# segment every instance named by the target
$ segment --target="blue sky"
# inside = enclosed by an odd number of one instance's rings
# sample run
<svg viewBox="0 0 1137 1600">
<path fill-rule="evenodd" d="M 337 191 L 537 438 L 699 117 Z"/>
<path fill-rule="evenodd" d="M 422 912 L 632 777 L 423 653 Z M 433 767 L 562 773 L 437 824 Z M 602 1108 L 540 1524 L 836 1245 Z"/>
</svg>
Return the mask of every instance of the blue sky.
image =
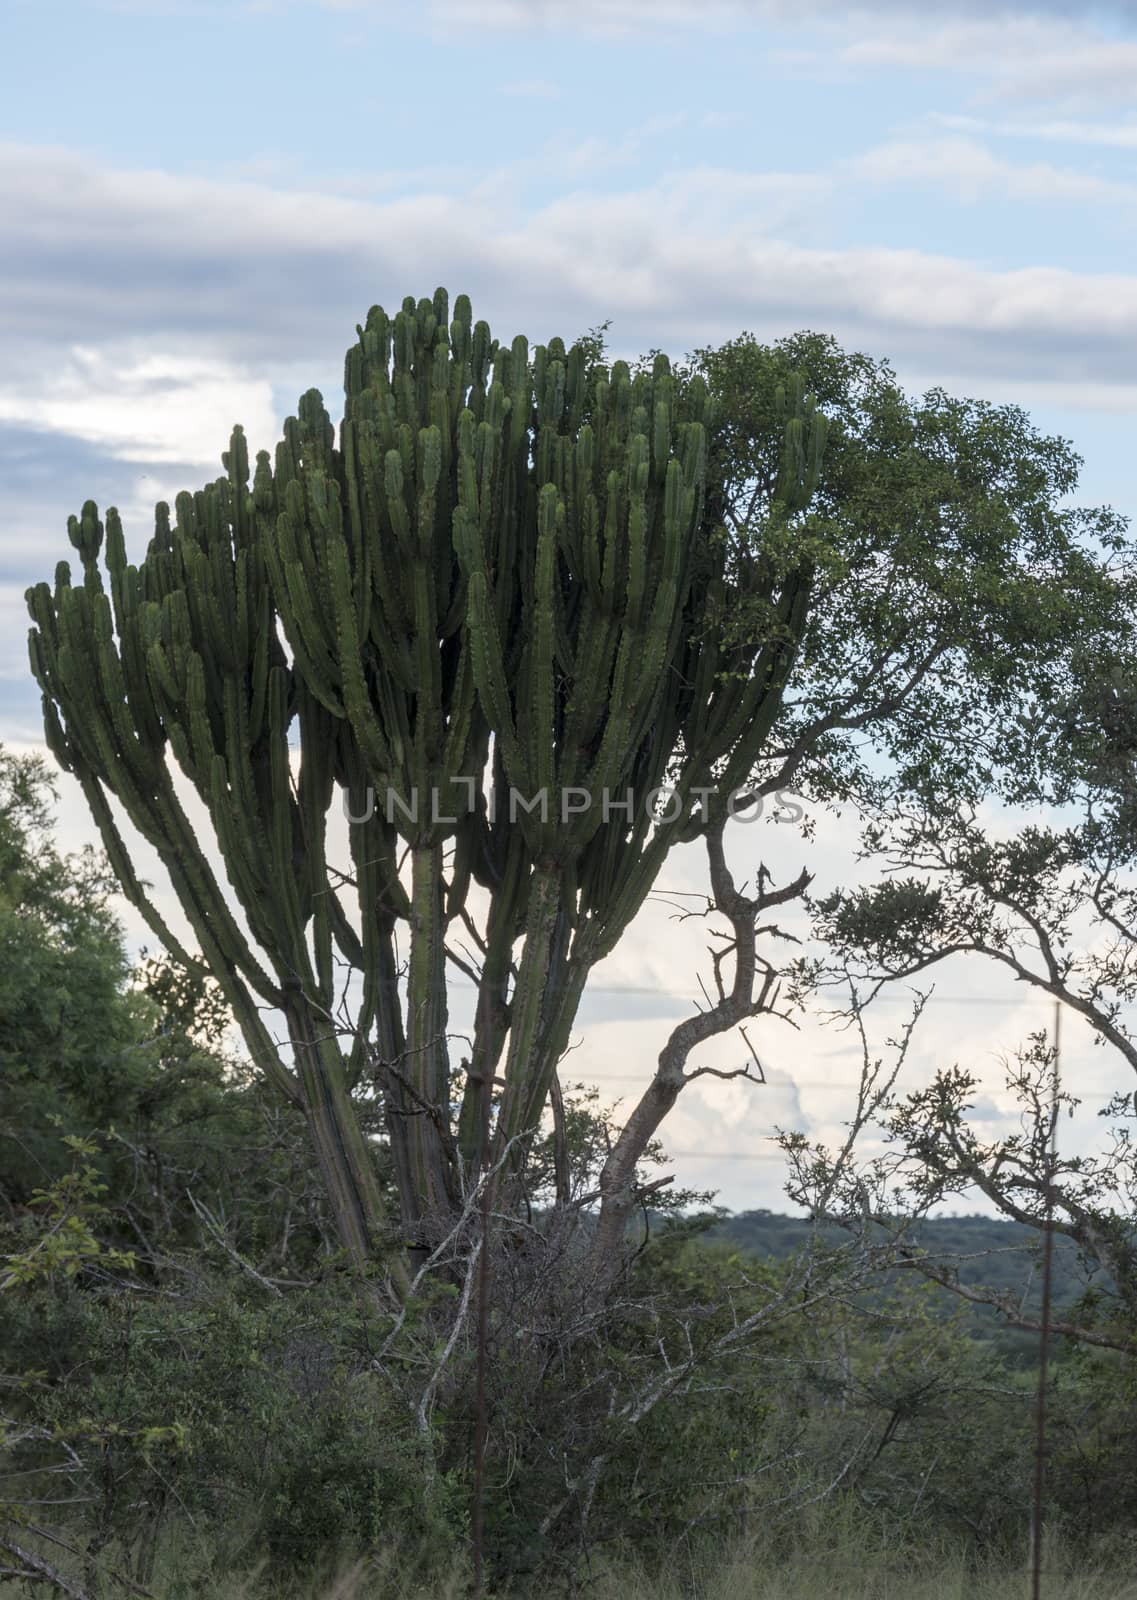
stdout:
<svg viewBox="0 0 1137 1600">
<path fill-rule="evenodd" d="M 418 5 L 280 0 L 219 4 L 7 0 L 0 57 L 0 473 L 0 739 L 37 743 L 37 702 L 26 677 L 24 588 L 69 554 L 65 519 L 89 496 L 124 509 L 129 548 L 141 554 L 153 501 L 214 476 L 233 421 L 265 448 L 302 390 L 316 383 L 335 405 L 343 351 L 369 306 L 447 288 L 468 293 L 500 338 L 572 336 L 609 317 L 618 354 L 660 347 L 677 354 L 749 329 L 764 338 L 813 327 L 891 361 L 905 382 L 1023 404 L 1043 428 L 1070 437 L 1086 460 L 1082 498 L 1137 510 L 1132 433 L 1137 394 L 1137 6 L 886 3 L 855 10 L 818 0 L 421 0 Z M 673 1144 L 757 1153 L 774 1119 L 834 1126 L 830 1043 L 796 1044 L 786 1059 L 784 1104 L 745 1107 L 726 1084 L 692 1104 Z M 663 1017 L 596 997 L 588 1059 L 649 1071 Z M 613 970 L 613 982 L 664 987 L 699 958 L 656 921 Z M 778 1204 L 777 1185 L 750 1173 L 723 1182 L 730 1203 Z M 945 978 L 945 992 L 998 996 L 993 976 Z M 977 1049 L 999 1045 L 987 1010 L 971 1007 Z M 65 795 L 66 826 L 81 835 L 83 814 Z M 694 860 L 678 864 L 676 882 L 700 882 Z M 823 846 L 835 875 L 843 846 L 836 836 Z"/>
</svg>

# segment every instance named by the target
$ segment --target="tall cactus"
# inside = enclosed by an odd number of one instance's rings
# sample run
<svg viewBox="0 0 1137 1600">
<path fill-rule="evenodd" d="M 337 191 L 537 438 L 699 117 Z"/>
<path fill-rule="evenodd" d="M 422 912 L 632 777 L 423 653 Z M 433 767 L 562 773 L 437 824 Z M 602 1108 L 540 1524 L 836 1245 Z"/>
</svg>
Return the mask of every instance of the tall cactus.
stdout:
<svg viewBox="0 0 1137 1600">
<path fill-rule="evenodd" d="M 332 1189 L 349 1173 L 358 1191 L 352 1249 L 362 1255 L 382 1222 L 348 1093 L 366 1060 L 377 1062 L 407 1239 L 426 1246 L 494 1145 L 518 1180 L 591 968 L 610 951 L 644 900 L 670 847 L 708 827 L 727 787 L 747 776 L 775 718 L 808 603 L 810 573 L 791 531 L 816 482 L 825 425 L 798 388 L 784 397 L 784 456 L 774 512 L 788 532 L 777 560 L 758 555 L 747 582 L 770 616 L 764 636 L 733 644 L 717 623 L 735 574 L 704 492 L 708 399 L 699 381 L 681 385 L 662 356 L 646 372 L 595 364 L 585 346 L 498 344 L 460 296 L 453 312 L 442 290 L 389 316 L 373 307 L 345 361 L 346 410 L 338 441 L 320 394 L 310 391 L 248 486 L 247 454 L 238 429 L 220 482 L 179 501 L 173 530 L 163 514 L 143 565 L 126 567 L 117 517 L 108 514 L 112 605 L 102 591 L 94 507 L 72 529 L 85 561 L 84 587 L 31 590 L 33 660 L 53 749 L 83 783 L 125 887 L 168 944 L 174 942 L 133 876 L 106 797 L 113 794 L 166 862 L 208 967 L 220 977 L 254 1053 L 309 1114 Z M 459 917 L 481 944 L 474 1039 L 457 1080 L 447 1051 L 446 939 Z M 209 811 L 246 936 L 196 842 L 164 757 L 166 743 Z M 326 861 L 326 817 L 336 783 L 350 799 L 355 907 L 350 917 Z M 362 972 L 360 1031 L 346 1070 L 328 1026 L 337 958 Z M 279 1057 L 259 1017 L 258 1000 L 288 1017 L 296 1071 Z M 665 784 L 674 792 L 666 813 L 646 803 Z M 473 928 L 471 885 L 478 885 L 485 920 Z M 290 769 L 289 731 L 299 734 L 300 771 Z M 405 967 L 396 965 L 395 927 L 405 930 Z"/>
<path fill-rule="evenodd" d="M 351 736 L 375 794 L 410 852 L 410 891 L 405 1047 L 400 1059 L 381 1061 L 405 1219 L 410 1228 L 447 1210 L 458 1196 L 462 1176 L 452 1157 L 445 961 L 446 926 L 462 911 L 477 857 L 485 855 L 482 780 L 491 730 L 475 690 L 474 656 L 481 635 L 467 624 L 468 580 L 456 557 L 453 528 L 470 525 L 494 573 L 497 620 L 515 630 L 522 605 L 518 576 L 528 482 L 529 374 L 524 340 L 505 351 L 492 342 L 484 322 L 472 327 L 469 301 L 461 297 L 448 324 L 446 294 L 439 290 L 431 301 L 407 301 L 394 320 L 375 307 L 345 365 L 346 406 L 339 450 L 319 395 L 308 394 L 278 453 L 273 488 L 277 536 L 270 559 L 284 629 L 301 672 Z"/>
<path fill-rule="evenodd" d="M 644 899 L 670 846 L 707 823 L 697 790 L 747 772 L 772 723 L 807 603 L 810 580 L 801 560 L 764 572 L 772 624 L 761 648 L 723 645 L 710 621 L 724 586 L 725 549 L 703 515 L 706 395 L 697 382 L 682 389 L 662 356 L 648 373 L 590 368 L 584 345 L 498 346 L 461 297 L 449 326 L 444 293 L 407 302 L 393 319 L 375 307 L 346 361 L 346 412 L 338 451 L 318 396 L 306 397 L 289 456 L 278 460 L 279 565 L 273 569 L 285 628 L 301 672 L 316 671 L 323 702 L 349 722 L 375 788 L 418 797 L 418 810 L 395 816 L 412 858 L 407 1011 L 408 1173 L 418 1215 L 453 1199 L 457 1182 L 483 1159 L 495 1074 L 505 1080 L 494 1138 L 521 1146 L 540 1116 L 590 969 L 613 945 Z M 474 1039 L 452 1146 L 442 967 L 445 927 L 462 912 L 471 876 L 489 892 Z M 825 427 L 799 389 L 784 399 L 785 453 L 776 501 L 783 520 L 803 508 L 816 480 Z M 668 819 L 651 816 L 644 802 L 669 778 L 677 795 Z M 461 803 L 452 822 L 424 815 L 426 798 L 449 793 Z M 635 792 L 635 816 L 623 813 L 628 788 Z"/>
<path fill-rule="evenodd" d="M 343 1245 L 359 1263 L 373 1259 L 387 1225 L 379 1178 L 350 1099 L 351 1078 L 361 1071 L 362 1050 L 345 1062 L 334 1030 L 334 956 L 357 965 L 365 954 L 336 897 L 325 858 L 325 822 L 334 786 L 356 759 L 335 718 L 288 662 L 278 639 L 261 536 L 266 461 L 250 494 L 247 450 L 239 428 L 224 459 L 228 475 L 195 495 L 179 495 L 172 528 L 165 505 L 158 506 L 155 534 L 142 565 L 128 565 L 118 513 L 107 512 L 105 561 L 110 595 L 97 565 L 105 529 L 92 502 L 68 526 L 83 565 L 83 585 L 74 586 L 67 562 L 58 567 L 54 589 L 43 583 L 29 591 L 31 663 L 43 693 L 47 739 L 57 759 L 82 785 L 123 890 L 168 948 L 189 961 L 137 877 L 111 798 L 163 861 L 208 969 L 223 988 L 254 1061 L 307 1116 Z M 378 969 L 406 898 L 393 867 L 391 842 L 371 823 L 367 874 L 358 880 L 367 952 Z M 228 877 L 228 892 L 218 880 L 183 803 L 167 749 L 207 811 Z M 282 1014 L 291 1047 L 290 1065 L 261 1016 L 266 1007 Z M 367 1032 L 378 1004 L 372 981 L 361 1017 Z M 289 741 L 292 728 L 299 731 L 300 761 L 294 773 Z"/>
</svg>

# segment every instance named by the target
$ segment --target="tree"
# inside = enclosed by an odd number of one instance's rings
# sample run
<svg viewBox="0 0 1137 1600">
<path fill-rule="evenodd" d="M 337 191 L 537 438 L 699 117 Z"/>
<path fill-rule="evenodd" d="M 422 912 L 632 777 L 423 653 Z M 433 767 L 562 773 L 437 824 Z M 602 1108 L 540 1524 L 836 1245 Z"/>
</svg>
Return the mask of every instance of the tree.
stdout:
<svg viewBox="0 0 1137 1600">
<path fill-rule="evenodd" d="M 121 1118 L 153 1069 L 144 1000 L 129 987 L 129 970 L 121 935 L 107 903 L 114 879 L 92 850 L 63 857 L 51 837 L 51 781 L 42 759 L 0 749 L 0 1139 L 4 1143 L 0 1197 L 10 1212 L 59 1175 L 66 1160 L 61 1134 L 83 1134 Z"/>
<path fill-rule="evenodd" d="M 157 513 L 155 535 L 141 564 L 128 565 L 118 513 L 106 514 L 107 594 L 98 562 L 105 531 L 91 502 L 69 526 L 85 575 L 29 590 L 33 656 L 51 749 L 82 784 L 126 892 L 181 960 L 190 961 L 137 881 L 111 799 L 161 855 L 202 952 L 242 1026 L 252 1057 L 306 1113 L 347 1250 L 365 1263 L 390 1229 L 375 1171 L 349 1092 L 368 1073 L 383 1100 L 399 1192 L 402 1238 L 426 1252 L 492 1171 L 503 1210 L 525 1200 L 527 1149 L 547 1107 L 558 1120 L 557 1071 L 590 970 L 616 946 L 676 843 L 706 839 L 716 908 L 730 920 L 733 981 L 708 1016 L 677 1032 L 601 1176 L 590 1275 L 603 1280 L 616 1266 L 642 1154 L 687 1080 L 691 1050 L 776 1000 L 755 946 L 766 909 L 803 891 L 805 882 L 748 896 L 733 884 L 722 845 L 731 810 L 782 788 L 879 807 L 920 783 L 977 796 L 998 782 L 999 748 L 1025 697 L 1063 678 L 1069 633 L 1111 628 L 1122 600 L 1084 536 L 1117 531 L 1110 515 L 1060 508 L 1077 472 L 1068 447 L 1038 435 L 1017 409 L 902 394 L 888 369 L 809 334 L 765 348 L 746 336 L 675 371 L 665 357 L 605 366 L 596 335 L 573 346 L 498 345 L 460 297 L 451 322 L 442 290 L 391 317 L 374 307 L 347 358 L 340 442 L 315 390 L 253 473 L 237 429 L 219 481 Z M 469 1055 L 454 1073 L 447 1043 L 446 962 L 476 982 L 478 1015 Z M 230 886 L 224 891 L 187 812 L 168 754 L 207 811 Z M 351 873 L 328 861 L 328 816 L 337 783 L 349 796 Z M 340 970 L 360 975 L 351 1016 L 336 1013 Z M 291 1063 L 261 1016 L 266 1007 L 284 1018 Z"/>
<path fill-rule="evenodd" d="M 877 1254 L 881 1266 L 920 1274 L 972 1304 L 992 1308 L 1008 1327 L 1038 1333 L 1044 1327 L 1086 1347 L 1118 1352 L 1130 1363 L 1136 1350 L 1137 1244 L 1133 1218 L 1137 1168 L 1124 1097 L 1115 1097 L 1105 1113 L 1116 1119 L 1108 1146 L 1088 1155 L 1063 1154 L 1054 1147 L 1059 1116 L 1080 1102 L 1056 1081 L 1054 1047 L 1044 1034 L 1035 1034 L 1006 1064 L 1006 1086 L 1018 1104 L 1012 1130 L 990 1135 L 975 1112 L 980 1082 L 970 1070 L 957 1064 L 937 1070 L 928 1086 L 903 1093 L 896 1086 L 924 1000 L 922 996 L 888 1066 L 870 1054 L 862 1019 L 872 1003 L 855 1000 L 849 1014 L 861 1031 L 865 1057 L 856 1106 L 840 1150 L 829 1149 L 792 1130 L 778 1136 L 791 1170 L 786 1193 L 818 1223 L 837 1226 Z M 1027 1232 L 1017 1243 L 944 1250 L 925 1237 L 924 1222 L 943 1201 L 978 1195 Z M 1065 1307 L 1044 1312 L 1033 1294 L 1039 1244 L 1049 1232 L 1067 1252 L 1065 1265 L 1080 1290 Z M 866 1158 L 861 1143 L 871 1135 L 882 1150 Z M 1022 1282 L 1007 1280 L 1019 1262 Z"/>
<path fill-rule="evenodd" d="M 1076 485 L 1079 459 L 1066 442 L 1040 435 L 1020 409 L 954 399 L 936 389 L 917 402 L 902 394 L 888 365 L 843 352 L 830 337 L 806 333 L 763 347 L 749 335 L 694 355 L 690 371 L 705 379 L 717 410 L 708 448 L 708 516 L 721 523 L 729 548 L 730 589 L 718 617 L 728 640 L 759 637 L 769 612 L 761 576 L 770 568 L 807 574 L 809 589 L 785 690 L 747 778 L 755 801 L 792 789 L 817 803 L 850 805 L 876 838 L 900 810 L 920 802 L 938 809 L 975 807 L 990 795 L 1030 801 L 1054 786 L 1055 750 L 1042 754 L 1031 740 L 1041 709 L 1065 703 L 1084 679 L 1086 658 L 1122 649 L 1132 636 L 1133 595 L 1122 519 L 1109 510 L 1064 505 Z M 775 1009 L 790 965 L 762 956 L 756 935 L 778 933 L 762 919 L 771 909 L 806 895 L 808 873 L 776 889 L 762 865 L 753 898 L 739 892 L 724 856 L 721 817 L 704 826 L 712 889 L 706 909 L 727 923 L 714 955 L 715 1002 L 676 1028 L 613 1156 L 628 1163 L 644 1133 L 655 1131 L 684 1083 L 687 1056 L 713 1033 L 734 1026 L 754 1009 Z M 796 373 L 828 420 L 825 457 L 808 513 L 784 525 L 777 517 L 777 396 L 789 373 Z"/>
<path fill-rule="evenodd" d="M 0 1208 L 14 1226 L 29 1218 L 36 1194 L 50 1189 L 74 1164 L 71 1142 L 96 1140 L 93 1176 L 121 1199 L 103 1233 L 110 1245 L 135 1251 L 141 1271 L 149 1272 L 201 1233 L 203 1218 L 219 1210 L 240 1221 L 231 1243 L 263 1264 L 280 1251 L 281 1238 L 318 1250 L 327 1228 L 326 1205 L 309 1202 L 311 1156 L 278 1098 L 227 1052 L 228 1015 L 213 985 L 201 983 L 167 958 L 148 958 L 132 971 L 111 900 L 116 880 L 95 850 L 61 854 L 52 835 L 53 778 L 40 757 L 0 750 Z"/>
<path fill-rule="evenodd" d="M 1137 1070 L 1137 1042 L 1129 1012 L 1137 993 L 1137 885 L 1134 881 L 1134 722 L 1128 673 L 1098 639 L 1079 642 L 1065 694 L 1035 708 L 1016 741 L 1021 771 L 1034 772 L 1035 795 L 1052 803 L 1049 815 L 997 832 L 975 806 L 917 793 L 889 822 L 869 829 L 862 854 L 877 865 L 880 880 L 860 889 L 836 891 L 815 903 L 815 929 L 829 954 L 807 976 L 812 987 L 852 977 L 867 1003 L 886 985 L 920 978 L 952 955 L 982 955 L 1087 1023 L 1096 1041 Z M 1008 1066 L 1007 1084 L 1020 1104 L 1020 1130 L 990 1142 L 979 1135 L 969 1119 L 979 1082 L 967 1066 L 944 1067 L 929 1087 L 900 1101 L 887 1096 L 878 1107 L 897 1152 L 886 1165 L 909 1164 L 911 1185 L 922 1206 L 974 1187 L 1010 1219 L 1069 1238 L 1100 1279 L 1084 1321 L 1063 1325 L 1075 1338 L 1132 1352 L 1137 1286 L 1137 1239 L 1133 1218 L 1137 1181 L 1132 1125 L 1137 1096 L 1115 1093 L 1099 1114 L 1109 1119 L 1108 1144 L 1088 1155 L 1063 1154 L 1052 1147 L 1059 1113 L 1081 1103 L 1069 1084 L 1059 1082 L 1055 1042 L 1035 1034 Z M 1014 1321 L 1034 1327 L 1000 1295 L 986 1295 Z"/>
</svg>

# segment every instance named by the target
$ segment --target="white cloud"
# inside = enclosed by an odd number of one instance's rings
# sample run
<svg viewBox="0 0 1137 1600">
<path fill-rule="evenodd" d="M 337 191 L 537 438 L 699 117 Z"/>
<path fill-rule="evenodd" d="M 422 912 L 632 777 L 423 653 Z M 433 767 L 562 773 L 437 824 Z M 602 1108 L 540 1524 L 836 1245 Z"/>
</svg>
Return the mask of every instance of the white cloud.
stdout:
<svg viewBox="0 0 1137 1600">
<path fill-rule="evenodd" d="M 1137 41 L 1113 38 L 1083 16 L 1076 22 L 1043 15 L 981 15 L 977 20 L 955 19 L 928 27 L 928 13 L 887 30 L 860 34 L 837 48 L 836 59 L 850 67 L 944 71 L 954 71 L 978 80 L 978 99 L 1095 109 L 1108 102 L 1132 103 L 1137 97 Z"/>
<path fill-rule="evenodd" d="M 961 200 L 974 201 L 992 190 L 1010 197 L 1046 203 L 1097 204 L 1128 208 L 1137 204 L 1137 186 L 1064 169 L 1042 162 L 1019 165 L 1000 159 L 976 139 L 958 136 L 929 140 L 892 141 L 850 159 L 844 168 L 857 179 L 880 184 L 910 183 L 931 184 L 954 191 Z"/>
<path fill-rule="evenodd" d="M 515 163 L 509 170 L 519 175 L 576 180 L 591 175 L 605 175 L 620 167 L 626 166 L 652 150 L 653 145 L 662 135 L 682 129 L 687 123 L 687 113 L 680 111 L 651 118 L 614 139 L 590 135 L 583 139 L 572 139 L 562 134 L 551 139 L 539 153 L 527 161 Z"/>
<path fill-rule="evenodd" d="M 1132 389 L 1131 347 L 1137 332 L 1137 273 L 1080 273 L 1040 264 L 996 271 L 974 261 L 913 249 L 824 247 L 808 240 L 833 184 L 824 174 L 752 173 L 706 166 L 670 172 L 641 187 L 597 194 L 584 187 L 528 211 L 508 204 L 493 227 L 475 194 L 438 192 L 371 201 L 164 173 L 113 170 L 72 153 L 11 146 L 0 149 L 0 213 L 6 217 L 6 249 L 0 264 L 0 414 L 98 441 L 121 460 L 216 462 L 233 419 L 242 419 L 256 445 L 276 436 L 270 382 L 306 385 L 334 368 L 355 324 L 376 299 L 394 310 L 408 290 L 430 294 L 438 281 L 468 292 L 500 336 L 569 337 L 609 316 L 621 349 L 684 349 L 750 328 L 765 337 L 805 326 L 823 328 L 910 368 L 974 378 Z M 969 181 L 1024 186 L 1041 196 L 1063 181 L 1069 198 L 1104 197 L 1091 181 L 1041 166 L 1016 170 L 962 140 L 934 146 L 892 145 L 852 163 L 862 181 L 969 174 Z M 81 357 L 74 356 L 75 306 L 83 306 Z"/>
<path fill-rule="evenodd" d="M 553 31 L 625 41 L 649 31 L 652 37 L 679 43 L 688 32 L 737 37 L 750 32 L 821 36 L 822 48 L 798 48 L 778 54 L 815 78 L 831 76 L 834 66 L 954 69 L 987 81 L 992 98 L 1096 107 L 1104 100 L 1132 100 L 1137 44 L 1114 35 L 1137 20 L 1136 0 L 1117 0 L 1090 7 L 1081 0 L 864 0 L 851 6 L 843 0 L 426 0 L 409 10 L 402 0 L 315 0 L 320 9 L 335 14 L 423 28 L 445 38 L 462 29 L 540 37 Z M 171 0 L 102 0 L 116 8 L 166 11 Z M 540 78 L 504 86 L 503 92 L 546 93 L 550 85 Z M 272 0 L 245 8 L 274 15 Z"/>
<path fill-rule="evenodd" d="M 737 28 L 764 23 L 796 24 L 803 21 L 835 19 L 862 26 L 876 18 L 978 17 L 1084 18 L 1087 8 L 1082 0 L 866 0 L 850 5 L 841 0 L 424 0 L 421 13 L 435 23 L 527 32 L 554 29 L 613 33 L 645 28 Z M 402 15 L 401 0 L 318 0 L 324 10 Z M 1137 18 L 1137 7 L 1132 0 L 1115 0 L 1097 10 L 1126 19 Z"/>
<path fill-rule="evenodd" d="M 217 465 L 233 422 L 242 422 L 252 450 L 274 447 L 279 429 L 269 381 L 216 358 L 167 351 L 149 353 L 127 346 L 98 349 L 75 346 L 44 375 L 35 394 L 0 377 L 0 419 L 74 437 L 101 447 L 113 459 L 130 462 Z"/>
<path fill-rule="evenodd" d="M 25 596 L 26 583 L 0 583 L 0 631 L 8 644 L 0 653 L 0 682 L 11 681 L 22 686 L 28 684 L 30 672 L 25 642 L 30 624 Z M 8 734 L 13 732 L 12 720 L 8 716 Z"/>
<path fill-rule="evenodd" d="M 1137 149 L 1137 122 L 1111 123 L 1064 120 L 1018 122 L 1012 121 L 994 121 L 977 117 L 936 113 L 932 120 L 941 125 L 964 132 L 1003 137 L 1128 149 Z"/>
<path fill-rule="evenodd" d="M 1129 105 L 1137 104 L 1137 42 L 1103 38 L 1066 50 L 1059 48 L 1024 63 L 1020 70 L 1009 73 L 1006 82 L 993 88 L 989 98 L 1093 109 L 1108 102 Z"/>
<path fill-rule="evenodd" d="M 974 373 L 956 373 L 946 366 L 933 370 L 905 369 L 904 383 L 911 392 L 922 393 L 936 386 L 956 396 L 985 400 L 997 405 L 1017 405 L 1029 412 L 1036 410 L 1060 410 L 1065 413 L 1097 413 L 1117 417 L 1137 415 L 1137 384 L 1080 382 L 1059 379 L 1047 380 L 1044 376 L 1007 374 L 994 378 L 979 376 Z"/>
<path fill-rule="evenodd" d="M 814 1015 L 795 1029 L 774 1017 L 758 1017 L 747 1026 L 769 1079 L 766 1085 L 704 1077 L 687 1087 L 660 1132 L 681 1184 L 717 1189 L 720 1202 L 734 1208 L 761 1205 L 784 1210 L 785 1167 L 773 1139 L 776 1128 L 795 1130 L 834 1149 L 842 1145 L 855 1104 L 863 1048 L 855 1031 L 824 1024 Z M 978 957 L 956 958 L 927 976 L 922 988 L 935 988 L 897 1085 L 902 1094 L 927 1084 L 936 1070 L 957 1063 L 975 1075 L 983 1102 L 982 1133 L 993 1138 L 1017 1129 L 1019 1106 L 1006 1088 L 1003 1062 L 1032 1032 L 1049 1025 L 1053 1011 L 1050 998 L 1012 982 L 1000 969 Z M 710 977 L 706 943 L 708 925 L 699 919 L 676 920 L 663 898 L 650 899 L 594 979 L 598 984 L 655 985 L 693 1000 L 699 974 Z M 620 1103 L 625 1116 L 647 1085 L 673 1022 L 664 1018 L 589 1020 L 587 1005 L 573 1035 L 580 1043 L 563 1067 L 563 1079 L 598 1084 L 605 1104 Z M 728 859 L 738 881 L 752 880 L 759 860 L 776 861 L 787 876 L 806 860 L 820 891 L 833 884 L 872 880 L 872 870 L 852 858 L 853 834 L 848 822 L 820 813 L 815 841 L 807 849 L 790 828 L 736 826 L 728 836 Z M 1063 1150 L 1096 1149 L 1102 1129 L 1095 1113 L 1114 1087 L 1124 1087 L 1125 1066 L 1094 1047 L 1088 1031 L 1071 1018 L 1065 1034 L 1067 1080 L 1081 1084 L 1085 1103 L 1072 1123 L 1063 1123 Z M 874 1005 L 866 1019 L 870 1056 L 893 1059 L 893 1044 L 910 1010 L 911 995 L 901 985 Z M 697 844 L 672 852 L 660 880 L 671 891 L 705 892 L 706 872 L 702 849 Z M 726 1070 L 740 1066 L 747 1054 L 737 1032 L 708 1041 L 690 1063 Z M 804 934 L 804 922 L 792 915 L 780 919 L 785 927 Z"/>
<path fill-rule="evenodd" d="M 421 15 L 437 27 L 476 27 L 483 30 L 535 32 L 550 29 L 565 29 L 618 36 L 643 27 L 662 28 L 698 26 L 724 28 L 783 14 L 785 7 L 767 0 L 672 0 L 578 0 L 427 0 Z M 404 10 L 395 0 L 319 0 L 328 10 L 382 13 Z"/>
</svg>

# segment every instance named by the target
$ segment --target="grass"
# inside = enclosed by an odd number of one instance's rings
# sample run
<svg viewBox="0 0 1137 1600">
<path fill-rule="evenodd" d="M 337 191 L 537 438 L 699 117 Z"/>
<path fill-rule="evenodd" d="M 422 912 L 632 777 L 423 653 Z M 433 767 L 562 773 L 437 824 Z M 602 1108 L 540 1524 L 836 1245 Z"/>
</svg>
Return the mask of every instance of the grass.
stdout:
<svg viewBox="0 0 1137 1600">
<path fill-rule="evenodd" d="M 573 1590 L 542 1580 L 528 1586 L 522 1581 L 509 1590 L 509 1600 L 558 1600 L 571 1594 L 582 1600 L 830 1600 L 1032 1600 L 1027 1563 L 978 1566 L 961 1551 L 873 1546 L 863 1525 L 832 1504 L 795 1526 L 793 1548 L 776 1552 L 758 1536 L 740 1541 L 708 1570 L 705 1556 L 685 1559 L 677 1550 L 654 1571 L 647 1565 L 594 1563 L 589 1578 Z M 466 1574 L 416 1583 L 396 1557 L 370 1559 L 340 1571 L 288 1581 L 257 1571 L 235 1572 L 233 1563 L 203 1534 L 176 1537 L 166 1543 L 146 1590 L 157 1600 L 392 1600 L 469 1600 Z M 1077 1560 L 1054 1539 L 1047 1540 L 1042 1587 L 1043 1600 L 1137 1600 L 1137 1566 L 1132 1553 L 1098 1569 Z M 0 1579 L 0 1597 L 25 1600 L 29 1587 Z M 127 1592 L 110 1581 L 99 1586 L 99 1596 Z M 491 1590 L 485 1600 L 500 1600 Z"/>
<path fill-rule="evenodd" d="M 597 1600 L 708 1600 L 846 1600 L 1011 1600 L 1029 1600 L 1031 1589 L 1028 1575 L 1023 1568 L 995 1568 L 979 1572 L 964 1562 L 951 1562 L 921 1573 L 886 1563 L 867 1563 L 852 1567 L 829 1553 L 814 1560 L 803 1553 L 772 1569 L 739 1555 L 692 1588 L 683 1589 L 627 1579 L 593 1591 Z M 1052 1570 L 1043 1579 L 1042 1594 L 1049 1600 L 1137 1600 L 1137 1582 L 1089 1572 Z"/>
<path fill-rule="evenodd" d="M 920 1573 L 884 1562 L 849 1566 L 832 1553 L 813 1558 L 806 1552 L 773 1567 L 742 1551 L 714 1571 L 681 1583 L 664 1581 L 645 1572 L 613 1571 L 578 1591 L 589 1600 L 821 1600 L 994 1600 L 1030 1600 L 1031 1586 L 1025 1567 L 978 1570 L 962 1561 L 947 1563 Z M 462 1579 L 410 1588 L 374 1563 L 346 1571 L 337 1581 L 300 1589 L 265 1584 L 253 1578 L 197 1590 L 219 1600 L 324 1600 L 468 1600 L 469 1591 Z M 1043 1578 L 1042 1593 L 1046 1600 L 1137 1600 L 1137 1579 L 1054 1566 Z M 178 1600 L 187 1590 L 163 1588 L 159 1581 L 152 1590 L 157 1600 Z M 538 1590 L 514 1589 L 516 1600 L 532 1593 L 549 1600 L 557 1592 L 542 1582 Z"/>
<path fill-rule="evenodd" d="M 961 1561 L 913 1572 L 884 1561 L 850 1566 L 834 1553 L 814 1558 L 806 1551 L 773 1565 L 755 1552 L 738 1552 L 715 1571 L 682 1582 L 661 1580 L 645 1571 L 613 1570 L 576 1591 L 583 1600 L 823 1600 L 1031 1600 L 1030 1578 L 1022 1565 L 978 1571 Z M 164 1564 L 148 1588 L 156 1600 L 179 1600 L 208 1595 L 209 1600 L 469 1600 L 469 1588 L 463 1578 L 409 1587 L 379 1563 L 367 1562 L 343 1572 L 336 1580 L 282 1586 L 250 1574 L 190 1581 Z M 1137 1580 L 1101 1572 L 1054 1566 L 1043 1576 L 1043 1600 L 1137 1600 Z M 532 1595 L 547 1600 L 569 1591 L 554 1589 L 544 1580 L 533 1590 L 521 1584 L 509 1593 L 516 1600 Z M 30 1593 L 26 1586 L 0 1581 L 1 1597 L 23 1600 Z"/>
</svg>

